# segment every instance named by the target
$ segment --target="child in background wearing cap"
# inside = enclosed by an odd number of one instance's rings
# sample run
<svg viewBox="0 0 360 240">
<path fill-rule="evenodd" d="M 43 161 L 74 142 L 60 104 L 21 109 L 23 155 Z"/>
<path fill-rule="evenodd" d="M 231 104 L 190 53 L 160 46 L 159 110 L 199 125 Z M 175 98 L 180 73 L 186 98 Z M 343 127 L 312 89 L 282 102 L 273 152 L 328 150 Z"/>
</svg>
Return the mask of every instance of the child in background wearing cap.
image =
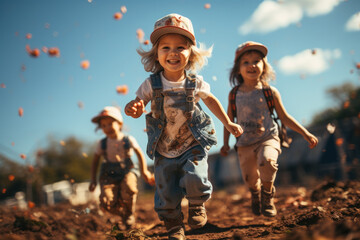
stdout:
<svg viewBox="0 0 360 240">
<path fill-rule="evenodd" d="M 205 104 L 224 125 L 228 131 L 238 137 L 243 131 L 239 125 L 232 123 L 217 98 L 211 94 L 209 84 L 205 82 L 201 76 L 194 73 L 207 63 L 207 58 L 211 55 L 212 49 L 201 49 L 197 48 L 193 29 L 191 21 L 187 18 L 177 14 L 169 14 L 156 22 L 150 38 L 153 45 L 149 52 L 138 48 L 138 52 L 142 57 L 142 62 L 146 71 L 154 73 L 149 78 L 145 80 L 136 92 L 136 99 L 128 103 L 125 108 L 125 113 L 129 116 L 136 118 L 140 117 L 145 111 L 145 107 L 151 100 L 151 112 L 146 115 L 146 125 L 148 137 L 147 153 L 151 159 L 154 159 L 156 192 L 155 193 L 155 210 L 165 225 L 169 235 L 169 239 L 185 239 L 183 219 L 181 208 L 181 201 L 185 196 L 189 202 L 188 223 L 190 227 L 194 229 L 203 227 L 208 222 L 204 204 L 211 196 L 212 186 L 208 178 L 208 165 L 207 161 L 209 148 L 216 143 L 215 131 L 212 120 L 201 108 L 198 102 L 201 98 Z"/>
<path fill-rule="evenodd" d="M 125 135 L 122 131 L 123 120 L 119 109 L 115 107 L 109 106 L 103 109 L 98 115 L 92 118 L 92 122 L 97 124 L 97 129 L 102 129 L 106 137 L 99 141 L 93 158 L 91 174 L 91 181 L 89 189 L 92 193 L 97 185 L 96 176 L 100 158 L 103 155 L 103 162 L 101 166 L 99 179 L 101 191 L 100 198 L 100 206 L 105 210 L 113 214 L 120 216 L 125 227 L 129 229 L 134 225 L 135 221 L 134 213 L 137 195 L 138 191 L 137 186 L 137 178 L 139 174 L 138 167 L 131 161 L 131 155 L 135 152 L 137 156 L 140 167 L 141 174 L 147 183 L 154 185 L 154 179 L 153 174 L 148 171 L 144 155 L 135 138 Z"/>
<path fill-rule="evenodd" d="M 243 178 L 251 193 L 252 199 L 251 205 L 253 213 L 257 215 L 263 214 L 265 216 L 272 217 L 277 214 L 276 208 L 273 201 L 275 192 L 274 182 L 278 168 L 277 160 L 280 153 L 281 153 L 280 140 L 278 136 L 278 126 L 272 118 L 263 91 L 263 87 L 269 86 L 269 81 L 275 79 L 275 74 L 266 57 L 267 53 L 267 49 L 264 45 L 254 42 L 245 42 L 237 48 L 233 67 L 230 73 L 230 81 L 231 85 L 239 86 L 235 96 L 236 115 L 234 116 L 230 103 L 231 95 L 229 95 L 229 99 L 228 114 L 231 120 L 237 119 L 237 123 L 243 128 L 244 132 L 236 141 L 236 146 L 242 172 Z M 279 118 L 283 124 L 302 135 L 305 140 L 309 142 L 311 149 L 317 145 L 318 139 L 297 122 L 292 116 L 288 114 L 283 105 L 279 91 L 274 87 L 270 87 L 273 94 L 275 110 Z M 230 148 L 228 143 L 229 139 L 229 133 L 227 129 L 224 129 L 224 145 L 221 149 L 222 155 L 226 156 Z"/>
</svg>

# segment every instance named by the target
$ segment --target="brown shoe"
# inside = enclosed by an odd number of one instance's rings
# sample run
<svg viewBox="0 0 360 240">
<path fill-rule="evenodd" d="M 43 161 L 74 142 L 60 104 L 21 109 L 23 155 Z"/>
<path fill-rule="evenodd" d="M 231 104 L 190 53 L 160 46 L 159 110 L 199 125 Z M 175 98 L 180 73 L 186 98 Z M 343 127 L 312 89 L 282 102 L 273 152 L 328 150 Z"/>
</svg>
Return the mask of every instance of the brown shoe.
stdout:
<svg viewBox="0 0 360 240">
<path fill-rule="evenodd" d="M 277 211 L 275 206 L 274 203 L 275 187 L 273 187 L 272 190 L 272 192 L 265 191 L 262 187 L 261 192 L 261 211 L 263 215 L 269 217 L 273 217 L 277 215 Z"/>
<path fill-rule="evenodd" d="M 260 204 L 260 190 L 254 191 L 256 190 L 250 189 L 251 195 L 251 208 L 253 213 L 258 216 L 261 215 Z"/>
<path fill-rule="evenodd" d="M 193 229 L 197 229 L 203 227 L 207 222 L 207 217 L 206 210 L 204 204 L 198 205 L 193 204 L 189 204 L 188 219 L 188 225 Z"/>
<path fill-rule="evenodd" d="M 165 219 L 164 222 L 166 228 L 168 232 L 168 239 L 171 240 L 185 240 L 185 228 L 183 222 L 183 215 L 181 214 L 178 218 L 174 219 Z"/>
</svg>

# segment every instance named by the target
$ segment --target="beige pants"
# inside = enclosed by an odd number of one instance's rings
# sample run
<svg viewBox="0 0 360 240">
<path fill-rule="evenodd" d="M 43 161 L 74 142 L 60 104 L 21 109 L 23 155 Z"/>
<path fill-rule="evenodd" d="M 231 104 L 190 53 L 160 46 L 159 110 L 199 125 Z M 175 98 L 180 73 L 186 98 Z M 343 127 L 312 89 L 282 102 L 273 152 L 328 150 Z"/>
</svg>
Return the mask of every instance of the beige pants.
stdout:
<svg viewBox="0 0 360 240">
<path fill-rule="evenodd" d="M 277 160 L 279 155 L 281 151 L 279 140 L 276 138 L 272 138 L 262 142 L 248 146 L 242 147 L 238 147 L 237 151 L 240 163 L 242 174 L 244 181 L 249 188 L 255 190 L 260 190 L 262 182 L 274 182 L 278 168 Z"/>
<path fill-rule="evenodd" d="M 129 173 L 125 175 L 123 180 L 118 184 L 107 184 L 101 185 L 100 206 L 105 210 L 109 212 L 126 218 L 131 215 L 135 213 L 135 208 L 137 195 L 138 191 L 137 184 L 137 176 L 133 172 L 129 172 Z"/>
</svg>

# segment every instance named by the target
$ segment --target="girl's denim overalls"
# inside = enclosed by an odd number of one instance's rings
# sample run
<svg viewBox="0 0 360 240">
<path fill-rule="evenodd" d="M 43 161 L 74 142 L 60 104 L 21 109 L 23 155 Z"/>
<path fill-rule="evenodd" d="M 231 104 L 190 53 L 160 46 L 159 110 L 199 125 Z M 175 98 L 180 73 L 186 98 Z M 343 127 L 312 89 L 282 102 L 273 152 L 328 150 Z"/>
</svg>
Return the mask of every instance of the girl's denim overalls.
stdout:
<svg viewBox="0 0 360 240">
<path fill-rule="evenodd" d="M 173 219 L 181 216 L 181 201 L 185 195 L 191 204 L 202 204 L 210 198 L 212 191 L 212 186 L 208 179 L 208 166 L 207 161 L 209 148 L 217 143 L 214 126 L 211 118 L 201 108 L 199 104 L 195 103 L 194 91 L 196 86 L 196 81 L 195 76 L 188 76 L 186 80 L 185 92 L 181 93 L 186 99 L 186 113 L 188 120 L 187 124 L 194 137 L 199 144 L 191 148 L 176 158 L 167 158 L 156 152 L 156 147 L 166 123 L 165 114 L 163 110 L 164 94 L 170 95 L 173 92 L 162 92 L 162 85 L 160 73 L 150 75 L 153 92 L 153 97 L 152 101 L 155 101 L 155 109 L 146 115 L 146 125 L 148 137 L 147 153 L 150 158 L 155 160 L 155 179 L 156 183 L 155 202 L 155 210 L 158 214 L 161 220 L 168 219 Z"/>
</svg>

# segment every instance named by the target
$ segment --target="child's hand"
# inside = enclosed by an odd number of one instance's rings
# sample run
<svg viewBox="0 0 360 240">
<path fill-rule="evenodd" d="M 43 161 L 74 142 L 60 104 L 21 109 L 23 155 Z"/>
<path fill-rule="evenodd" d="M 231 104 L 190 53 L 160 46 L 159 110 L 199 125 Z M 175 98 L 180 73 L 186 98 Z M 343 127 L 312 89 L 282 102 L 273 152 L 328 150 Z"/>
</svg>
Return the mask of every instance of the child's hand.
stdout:
<svg viewBox="0 0 360 240">
<path fill-rule="evenodd" d="M 126 105 L 125 110 L 125 114 L 134 118 L 137 118 L 141 116 L 145 110 L 145 105 L 143 100 L 135 101 L 137 100 L 132 100 Z"/>
<path fill-rule="evenodd" d="M 97 184 L 95 183 L 97 182 L 91 182 L 89 186 L 89 191 L 92 192 L 95 190 Z"/>
<path fill-rule="evenodd" d="M 154 174 L 153 174 L 147 170 L 145 170 L 144 174 L 143 172 L 143 177 L 146 182 L 150 185 L 153 186 L 155 185 L 155 181 Z"/>
<path fill-rule="evenodd" d="M 309 143 L 309 148 L 311 149 L 315 147 L 318 143 L 318 140 L 314 135 L 310 134 L 306 137 L 306 139 Z"/>
<path fill-rule="evenodd" d="M 243 130 L 240 125 L 239 125 L 235 123 L 232 122 L 230 123 L 229 124 L 225 126 L 228 131 L 236 137 L 239 137 L 243 132 Z"/>
<path fill-rule="evenodd" d="M 227 156 L 230 149 L 231 148 L 227 145 L 225 145 L 221 148 L 220 153 L 222 156 Z"/>
</svg>

